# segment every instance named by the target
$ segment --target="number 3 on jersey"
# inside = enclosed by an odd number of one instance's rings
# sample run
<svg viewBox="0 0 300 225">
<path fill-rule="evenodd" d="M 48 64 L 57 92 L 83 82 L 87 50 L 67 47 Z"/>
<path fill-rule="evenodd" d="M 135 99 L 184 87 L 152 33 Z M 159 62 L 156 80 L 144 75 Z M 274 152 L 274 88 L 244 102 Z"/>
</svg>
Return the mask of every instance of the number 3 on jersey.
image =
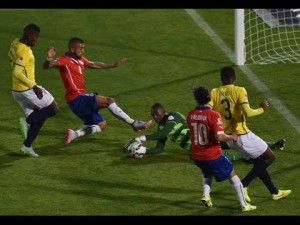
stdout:
<svg viewBox="0 0 300 225">
<path fill-rule="evenodd" d="M 224 112 L 224 118 L 228 120 L 231 120 L 232 118 L 232 114 L 230 108 L 230 102 L 229 100 L 225 98 L 225 100 L 224 98 L 221 102 L 222 105 L 225 105 Z M 227 113 L 229 114 L 225 115 L 226 111 Z"/>
</svg>

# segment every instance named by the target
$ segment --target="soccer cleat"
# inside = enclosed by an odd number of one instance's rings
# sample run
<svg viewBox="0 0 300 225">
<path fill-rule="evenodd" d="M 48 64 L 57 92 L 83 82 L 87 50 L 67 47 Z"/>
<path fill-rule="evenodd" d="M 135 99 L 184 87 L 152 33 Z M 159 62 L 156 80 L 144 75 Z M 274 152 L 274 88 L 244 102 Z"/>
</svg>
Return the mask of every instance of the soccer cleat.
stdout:
<svg viewBox="0 0 300 225">
<path fill-rule="evenodd" d="M 27 138 L 28 126 L 28 125 L 24 117 L 20 117 L 18 120 L 20 132 L 21 135 L 24 140 Z"/>
<path fill-rule="evenodd" d="M 20 153 L 23 155 L 31 156 L 36 157 L 40 156 L 39 155 L 35 153 L 32 147 L 27 147 L 23 144 L 20 149 Z"/>
<path fill-rule="evenodd" d="M 286 140 L 284 139 L 280 139 L 279 141 L 275 143 L 275 147 L 281 149 L 279 150 L 283 150 L 285 146 Z"/>
<path fill-rule="evenodd" d="M 256 210 L 256 206 L 254 206 L 250 204 L 245 204 L 247 205 L 242 206 L 242 212 L 245 212 L 249 211 Z"/>
<path fill-rule="evenodd" d="M 206 196 L 204 195 L 201 199 L 201 201 L 206 208 L 211 208 L 213 206 L 210 196 Z"/>
<path fill-rule="evenodd" d="M 243 187 L 244 195 L 246 202 L 250 203 L 251 201 L 251 200 L 248 194 L 248 189 L 246 186 L 244 189 Z"/>
<path fill-rule="evenodd" d="M 146 122 L 138 120 L 135 120 L 131 125 L 134 130 L 134 131 L 139 132 L 144 129 L 149 128 L 152 124 L 153 123 L 152 120 L 150 120 Z"/>
<path fill-rule="evenodd" d="M 278 190 L 278 194 L 272 194 L 273 201 L 274 200 L 276 200 L 287 197 L 291 192 L 291 190 Z"/>
<path fill-rule="evenodd" d="M 76 139 L 77 135 L 76 132 L 71 129 L 68 129 L 65 137 L 65 144 L 68 144 L 75 139 Z"/>
</svg>

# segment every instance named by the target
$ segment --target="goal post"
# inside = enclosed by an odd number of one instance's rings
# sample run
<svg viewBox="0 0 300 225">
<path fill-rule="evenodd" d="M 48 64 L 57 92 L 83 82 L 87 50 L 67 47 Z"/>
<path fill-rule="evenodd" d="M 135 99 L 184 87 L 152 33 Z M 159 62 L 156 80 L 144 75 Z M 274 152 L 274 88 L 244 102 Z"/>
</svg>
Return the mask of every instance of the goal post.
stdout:
<svg viewBox="0 0 300 225">
<path fill-rule="evenodd" d="M 300 63 L 300 9 L 235 9 L 235 60 L 236 65 L 253 64 L 289 63 Z"/>
<path fill-rule="evenodd" d="M 245 34 L 244 17 L 244 9 L 235 9 L 235 51 L 235 55 L 236 65 L 244 65 L 245 63 L 245 41 L 244 43 L 245 38 Z"/>
</svg>

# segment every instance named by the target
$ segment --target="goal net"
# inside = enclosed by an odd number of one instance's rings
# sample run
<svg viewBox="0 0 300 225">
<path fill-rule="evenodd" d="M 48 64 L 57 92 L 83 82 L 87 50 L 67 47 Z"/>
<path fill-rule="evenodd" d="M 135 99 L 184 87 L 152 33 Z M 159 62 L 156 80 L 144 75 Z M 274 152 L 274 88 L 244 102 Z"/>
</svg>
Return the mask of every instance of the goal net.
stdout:
<svg viewBox="0 0 300 225">
<path fill-rule="evenodd" d="M 235 47 L 236 55 L 236 65 L 253 64 L 289 63 L 300 63 L 300 9 L 235 9 L 235 35 L 236 43 Z"/>
</svg>

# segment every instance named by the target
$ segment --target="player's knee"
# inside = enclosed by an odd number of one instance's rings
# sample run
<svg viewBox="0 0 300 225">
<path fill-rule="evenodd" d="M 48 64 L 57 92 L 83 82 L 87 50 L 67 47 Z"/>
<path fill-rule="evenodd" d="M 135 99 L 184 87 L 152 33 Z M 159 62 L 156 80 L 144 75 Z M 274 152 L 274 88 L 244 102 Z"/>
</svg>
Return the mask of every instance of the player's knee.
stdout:
<svg viewBox="0 0 300 225">
<path fill-rule="evenodd" d="M 54 101 L 53 101 L 51 105 L 50 105 L 53 110 L 55 116 L 56 113 L 57 114 L 59 108 L 57 103 Z"/>
</svg>

